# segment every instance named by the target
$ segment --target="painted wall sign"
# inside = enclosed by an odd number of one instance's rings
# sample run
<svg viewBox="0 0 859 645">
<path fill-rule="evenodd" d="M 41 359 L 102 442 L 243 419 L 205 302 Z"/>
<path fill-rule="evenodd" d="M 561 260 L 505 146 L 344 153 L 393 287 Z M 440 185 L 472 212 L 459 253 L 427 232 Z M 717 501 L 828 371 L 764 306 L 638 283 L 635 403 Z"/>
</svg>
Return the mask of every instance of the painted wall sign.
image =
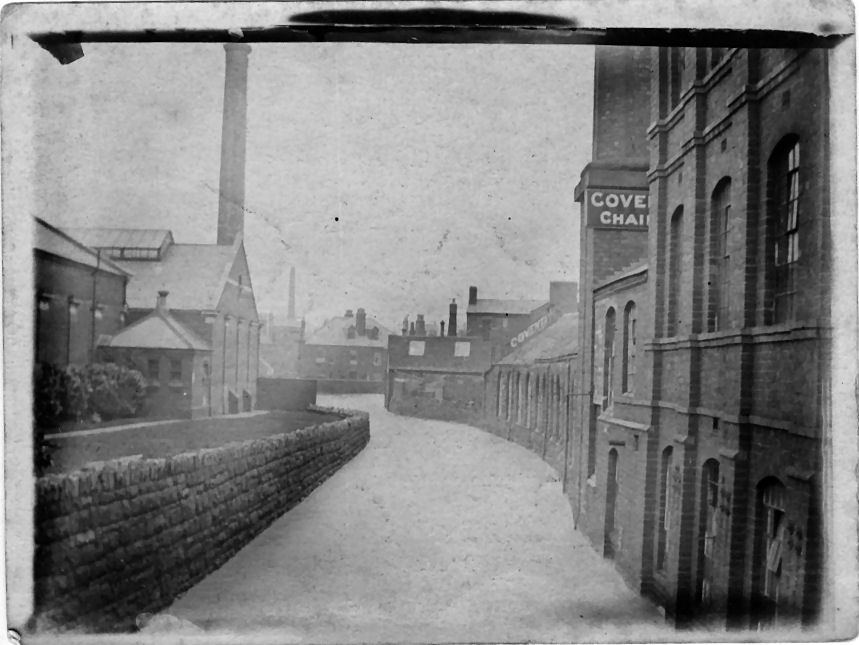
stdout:
<svg viewBox="0 0 859 645">
<path fill-rule="evenodd" d="M 641 230 L 647 230 L 649 221 L 648 194 L 647 190 L 593 188 L 586 190 L 586 206 L 587 226 L 593 228 L 607 228 Z"/>
<path fill-rule="evenodd" d="M 553 312 L 541 317 L 517 335 L 510 339 L 509 343 L 511 348 L 515 348 L 530 338 L 544 330 L 551 323 L 555 322 L 558 316 Z"/>
</svg>

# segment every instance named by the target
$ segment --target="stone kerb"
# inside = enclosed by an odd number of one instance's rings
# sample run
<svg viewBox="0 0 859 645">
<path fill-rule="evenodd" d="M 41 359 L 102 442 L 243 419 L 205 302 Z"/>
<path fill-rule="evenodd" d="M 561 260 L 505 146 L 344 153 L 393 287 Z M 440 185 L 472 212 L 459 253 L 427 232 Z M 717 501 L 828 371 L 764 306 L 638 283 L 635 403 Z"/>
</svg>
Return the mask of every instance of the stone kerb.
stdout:
<svg viewBox="0 0 859 645">
<path fill-rule="evenodd" d="M 340 419 L 277 435 L 159 458 L 132 457 L 92 464 L 78 471 L 41 477 L 36 484 L 37 496 L 34 577 L 34 629 L 120 631 L 132 629 L 137 614 L 158 611 L 223 563 L 359 452 L 369 442 L 369 417 L 368 413 L 312 406 L 316 410 L 340 415 Z"/>
</svg>

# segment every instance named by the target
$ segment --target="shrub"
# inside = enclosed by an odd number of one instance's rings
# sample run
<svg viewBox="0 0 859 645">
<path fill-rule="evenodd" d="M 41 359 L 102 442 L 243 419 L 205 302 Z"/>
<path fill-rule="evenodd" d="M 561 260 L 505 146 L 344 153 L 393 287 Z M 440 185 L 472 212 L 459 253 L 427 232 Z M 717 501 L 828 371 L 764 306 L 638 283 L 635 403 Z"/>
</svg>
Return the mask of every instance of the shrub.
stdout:
<svg viewBox="0 0 859 645">
<path fill-rule="evenodd" d="M 72 365 L 62 370 L 53 365 L 43 364 L 37 371 L 34 383 L 34 416 L 38 426 L 54 426 L 63 420 L 81 420 L 96 417 L 106 419 L 134 417 L 141 412 L 145 398 L 145 380 L 141 373 L 134 369 L 111 363 L 94 363 L 81 367 Z"/>
<path fill-rule="evenodd" d="M 132 369 L 112 363 L 87 365 L 87 378 L 90 390 L 90 411 L 98 415 L 103 419 L 124 418 L 136 416 L 142 406 L 145 395 L 145 381 L 141 373 Z"/>
<path fill-rule="evenodd" d="M 80 420 L 87 418 L 89 414 L 90 386 L 86 369 L 71 365 L 65 369 L 64 397 L 62 402 L 63 410 L 63 419 Z"/>
</svg>

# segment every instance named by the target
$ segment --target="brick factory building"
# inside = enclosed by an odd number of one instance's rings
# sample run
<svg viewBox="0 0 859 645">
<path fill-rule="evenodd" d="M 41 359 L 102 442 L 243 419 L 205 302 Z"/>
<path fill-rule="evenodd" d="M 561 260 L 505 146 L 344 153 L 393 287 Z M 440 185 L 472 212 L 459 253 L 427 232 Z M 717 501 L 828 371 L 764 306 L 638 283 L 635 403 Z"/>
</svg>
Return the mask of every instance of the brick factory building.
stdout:
<svg viewBox="0 0 859 645">
<path fill-rule="evenodd" d="M 203 340 L 211 350 L 211 361 L 201 360 L 190 378 L 204 384 L 204 391 L 211 392 L 204 404 L 199 401 L 193 404 L 199 414 L 217 415 L 252 410 L 255 406 L 258 371 L 259 324 L 253 290 L 241 234 L 230 244 L 175 244 L 171 232 L 163 230 L 90 228 L 70 229 L 70 233 L 97 249 L 122 268 L 132 274 L 127 291 L 128 312 L 127 323 L 131 324 L 148 316 L 155 310 L 158 293 L 166 292 L 169 302 L 169 316 L 196 337 Z M 170 340 L 156 370 L 143 370 L 150 383 L 150 390 L 165 387 L 163 375 L 174 349 L 174 340 Z"/>
<path fill-rule="evenodd" d="M 823 584 L 823 495 L 828 477 L 824 459 L 830 438 L 828 399 L 831 250 L 829 223 L 827 134 L 829 127 L 826 49 L 596 48 L 594 159 L 583 172 L 576 196 L 582 204 L 582 251 L 581 388 L 591 395 L 579 398 L 576 442 L 583 446 L 573 466 L 581 485 L 574 504 L 578 525 L 633 586 L 654 599 L 678 625 L 754 628 L 813 624 L 818 615 Z"/>
<path fill-rule="evenodd" d="M 34 355 L 36 364 L 48 363 L 60 366 L 89 363 L 93 361 L 100 336 L 115 334 L 125 323 L 126 286 L 129 279 L 129 273 L 106 256 L 43 220 L 35 218 L 34 265 L 35 270 Z"/>
<path fill-rule="evenodd" d="M 196 418 L 211 415 L 210 401 L 213 397 L 211 373 L 212 345 L 172 316 L 168 306 L 168 292 L 162 291 L 157 297 L 157 303 L 153 311 L 113 335 L 103 340 L 99 347 L 100 359 L 132 366 L 147 378 L 147 400 L 143 414 L 150 417 L 179 418 Z"/>
<path fill-rule="evenodd" d="M 299 369 L 301 378 L 318 380 L 320 392 L 384 392 L 388 339 L 391 332 L 372 317 L 368 317 L 364 309 L 359 307 L 356 314 L 350 309 L 342 316 L 329 319 L 320 328 L 306 336 L 299 349 Z"/>
<path fill-rule="evenodd" d="M 567 465 L 573 447 L 570 443 L 577 359 L 577 341 L 578 313 L 572 312 L 563 314 L 537 335 L 528 339 L 492 366 L 485 379 L 485 416 L 482 426 L 539 454 L 559 472 L 563 473 L 565 487 L 567 483 Z"/>
</svg>

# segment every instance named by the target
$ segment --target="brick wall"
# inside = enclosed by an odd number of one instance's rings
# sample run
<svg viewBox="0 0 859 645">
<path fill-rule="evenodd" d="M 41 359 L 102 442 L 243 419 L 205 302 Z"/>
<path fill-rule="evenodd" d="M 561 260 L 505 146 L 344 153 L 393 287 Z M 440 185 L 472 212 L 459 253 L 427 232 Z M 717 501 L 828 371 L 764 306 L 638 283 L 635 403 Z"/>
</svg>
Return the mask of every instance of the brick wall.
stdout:
<svg viewBox="0 0 859 645">
<path fill-rule="evenodd" d="M 40 629 L 77 629 L 89 631 L 119 631 L 131 629 L 138 613 L 159 611 L 169 605 L 174 598 L 218 568 L 247 543 L 364 448 L 369 440 L 369 416 L 365 413 L 330 409 L 345 418 L 276 436 L 158 459 L 117 460 L 69 473 L 41 477 L 36 484 L 35 628 Z"/>
<path fill-rule="evenodd" d="M 257 408 L 265 410 L 303 410 L 316 403 L 317 387 L 317 381 L 305 379 L 273 378 L 260 378 L 257 385 L 258 395 Z"/>
<path fill-rule="evenodd" d="M 481 418 L 484 404 L 484 374 L 453 373 L 422 371 L 390 370 L 389 375 L 390 387 L 387 405 L 389 410 L 397 414 L 452 421 L 475 423 Z"/>
</svg>

